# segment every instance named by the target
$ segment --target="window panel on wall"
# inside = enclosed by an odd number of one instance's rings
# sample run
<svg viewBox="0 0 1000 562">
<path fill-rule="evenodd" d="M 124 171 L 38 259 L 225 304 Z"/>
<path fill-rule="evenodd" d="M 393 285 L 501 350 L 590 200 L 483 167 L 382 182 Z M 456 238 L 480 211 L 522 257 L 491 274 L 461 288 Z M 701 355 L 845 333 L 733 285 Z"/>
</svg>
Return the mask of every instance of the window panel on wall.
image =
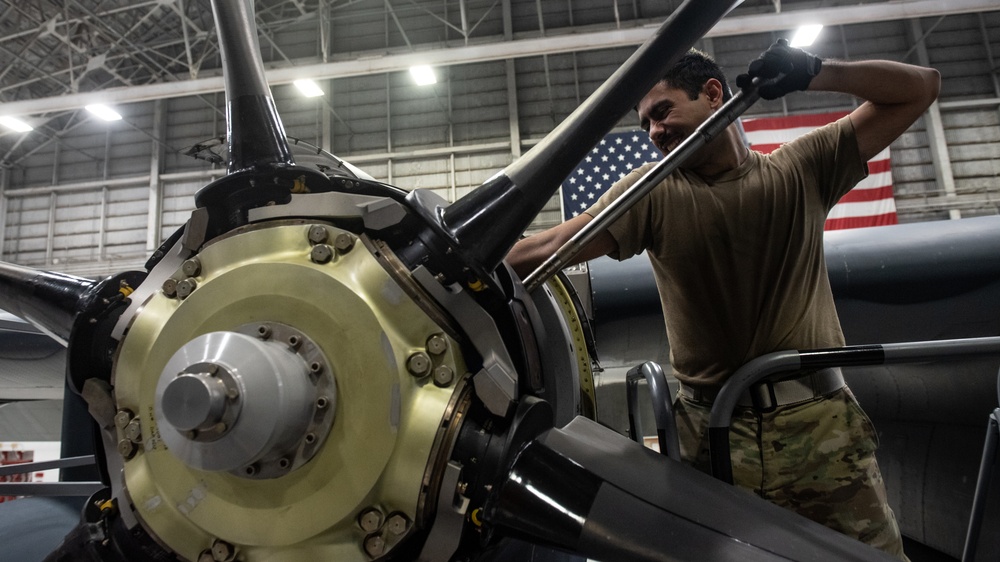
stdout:
<svg viewBox="0 0 1000 562">
<path fill-rule="evenodd" d="M 385 37 L 386 16 L 383 5 L 379 3 L 358 2 L 331 6 L 330 12 L 331 22 L 329 38 L 332 53 L 349 53 L 386 48 Z"/>
<path fill-rule="evenodd" d="M 968 200 L 969 206 L 982 208 L 977 214 L 996 214 L 1000 205 L 1000 113 L 994 108 L 970 108 L 942 112 L 957 194 L 960 199 Z M 962 216 L 967 216 L 964 210 Z"/>
<path fill-rule="evenodd" d="M 87 191 L 59 194 L 56 201 L 56 207 L 52 248 L 53 264 L 63 264 L 74 261 L 90 261 L 98 258 L 95 251 L 98 247 L 101 228 L 101 191 Z"/>
<path fill-rule="evenodd" d="M 389 76 L 391 87 L 390 95 L 391 113 L 390 123 L 392 138 L 393 150 L 433 148 L 449 146 L 449 117 L 448 68 L 434 68 L 438 78 L 437 84 L 419 86 L 414 83 L 409 73 L 393 73 Z"/>
<path fill-rule="evenodd" d="M 202 181 L 164 182 L 162 186 L 163 190 L 161 204 L 161 226 L 160 239 L 165 239 L 188 220 L 195 207 L 194 198 L 197 191 L 212 181 L 209 177 Z"/>
<path fill-rule="evenodd" d="M 941 99 L 996 96 L 990 72 L 998 70 L 990 68 L 984 43 L 983 34 L 976 14 L 950 15 L 940 20 L 921 20 L 924 30 L 929 29 L 931 25 L 935 25 L 934 29 L 925 39 L 931 65 L 942 73 L 942 84 Z M 993 51 L 994 60 L 1000 56 L 1000 49 Z"/>
<path fill-rule="evenodd" d="M 10 211 L 8 218 L 10 222 L 6 231 L 6 255 L 11 261 L 24 265 L 44 265 L 45 263 L 49 224 L 50 195 L 46 193 L 37 195 L 21 196 L 10 199 L 7 205 Z"/>
<path fill-rule="evenodd" d="M 166 126 L 165 144 L 171 148 L 164 151 L 163 169 L 165 173 L 209 168 L 210 164 L 205 161 L 181 154 L 180 151 L 218 137 L 224 137 L 226 133 L 225 115 L 217 113 L 215 108 L 208 104 L 216 99 L 223 100 L 222 94 L 210 94 L 201 97 L 193 96 L 165 100 Z"/>
<path fill-rule="evenodd" d="M 554 55 L 547 57 L 530 57 L 516 60 L 519 121 L 522 136 L 526 138 L 540 138 L 552 130 L 578 106 L 577 99 L 576 72 L 574 68 L 572 55 Z"/>
<path fill-rule="evenodd" d="M 109 190 L 108 197 L 106 234 L 105 245 L 107 258 L 130 258 L 146 254 L 145 246 L 148 217 L 148 185 L 139 187 L 117 188 Z"/>
<path fill-rule="evenodd" d="M 473 144 L 487 142 L 510 141 L 510 132 L 505 63 L 501 60 L 449 67 L 448 73 L 451 83 L 452 107 L 452 116 L 455 144 Z"/>
<path fill-rule="evenodd" d="M 334 153 L 342 156 L 374 152 L 379 153 L 387 151 L 388 142 L 386 126 L 387 122 L 386 87 L 385 74 L 345 78 L 333 81 L 331 98 L 330 102 L 340 119 L 332 117 L 333 141 Z"/>
<path fill-rule="evenodd" d="M 393 160 L 393 184 L 405 190 L 422 189 L 436 190 L 442 197 L 448 198 L 446 191 L 450 188 L 451 180 L 450 158 L 446 156 L 435 158 L 425 158 L 417 160 Z"/>
</svg>

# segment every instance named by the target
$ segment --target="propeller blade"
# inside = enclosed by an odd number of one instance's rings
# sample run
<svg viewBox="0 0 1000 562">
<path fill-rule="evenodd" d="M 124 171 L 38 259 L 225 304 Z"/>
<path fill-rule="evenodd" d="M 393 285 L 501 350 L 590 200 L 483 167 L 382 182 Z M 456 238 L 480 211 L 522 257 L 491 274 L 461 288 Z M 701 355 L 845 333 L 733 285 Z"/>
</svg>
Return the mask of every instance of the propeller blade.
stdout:
<svg viewBox="0 0 1000 562">
<path fill-rule="evenodd" d="M 0 262 L 0 308 L 25 320 L 65 346 L 68 342 L 75 318 L 82 304 L 99 282 L 61 273 L 44 271 L 8 263 Z"/>
<path fill-rule="evenodd" d="M 485 506 L 485 522 L 522 539 L 541 542 L 599 560 L 772 562 L 782 560 L 829 562 L 894 560 L 891 556 L 772 504 L 650 450 L 586 418 L 578 417 L 561 429 L 550 429 L 521 449 L 495 497 Z"/>
<path fill-rule="evenodd" d="M 741 0 L 686 0 L 664 23 L 611 77 L 564 121 L 526 154 L 478 188 L 435 215 L 439 218 L 443 230 L 468 263 L 482 271 L 493 271 L 548 201 L 557 191 L 562 181 L 593 146 L 623 117 L 627 114 L 671 66 Z"/>
<path fill-rule="evenodd" d="M 290 165 L 294 163 L 282 124 L 265 78 L 254 17 L 252 0 L 213 0 L 211 4 L 218 32 L 224 75 L 227 103 L 227 135 L 229 151 L 228 173 L 232 174 L 238 171 L 264 165 L 285 164 Z"/>
</svg>

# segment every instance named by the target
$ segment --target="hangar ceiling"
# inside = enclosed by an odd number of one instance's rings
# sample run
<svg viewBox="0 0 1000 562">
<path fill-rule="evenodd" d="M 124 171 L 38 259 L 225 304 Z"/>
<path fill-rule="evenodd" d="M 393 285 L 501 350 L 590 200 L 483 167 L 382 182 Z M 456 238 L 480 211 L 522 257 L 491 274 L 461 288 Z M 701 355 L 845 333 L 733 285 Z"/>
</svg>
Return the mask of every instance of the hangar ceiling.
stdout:
<svg viewBox="0 0 1000 562">
<path fill-rule="evenodd" d="M 443 65 L 636 45 L 678 5 L 678 0 L 655 2 L 634 0 L 582 1 L 453 0 L 433 1 L 402 0 L 288 0 L 256 3 L 256 19 L 270 83 L 286 83 L 304 75 L 319 79 L 403 70 L 416 63 Z M 23 3 L 0 1 L 0 53 L 9 61 L 0 72 L 0 115 L 27 115 L 40 134 L 30 140 L 2 138 L 3 163 L 17 159 L 18 151 L 57 134 L 65 127 L 66 113 L 76 112 L 89 102 L 131 102 L 221 91 L 222 85 L 218 48 L 209 0 L 155 0 L 143 2 L 71 0 Z M 789 28 L 811 20 L 833 25 L 965 13 L 995 8 L 991 0 L 909 1 L 904 2 L 828 0 L 744 0 L 709 36 L 747 34 Z M 283 47 L 282 34 L 310 31 L 317 39 L 312 52 Z M 381 22 L 382 32 L 346 42 L 337 39 L 341 26 L 358 24 L 370 27 Z"/>
<path fill-rule="evenodd" d="M 266 73 L 289 135 L 348 159 L 379 179 L 407 189 L 430 188 L 449 200 L 462 195 L 530 148 L 581 103 L 680 2 L 673 0 L 286 0 L 254 3 Z M 217 43 L 209 0 L 85 0 L 26 2 L 0 1 L 0 116 L 17 116 L 35 129 L 23 134 L 0 127 L 0 260 L 94 276 L 141 264 L 152 249 L 188 218 L 194 192 L 222 173 L 218 166 L 184 156 L 184 150 L 225 133 L 224 101 Z M 820 20 L 831 30 L 814 50 L 823 57 L 891 59 L 936 66 L 945 78 L 939 107 L 893 145 L 893 181 L 901 222 L 996 214 L 1000 193 L 1000 9 L 995 0 L 744 0 L 701 43 L 733 76 L 778 36 L 803 23 Z M 813 94 L 757 104 L 747 115 L 759 116 L 851 109 L 852 99 Z M 436 67 L 440 83 L 428 89 L 415 88 L 403 71 L 416 62 Z M 97 121 L 82 108 L 94 101 L 116 106 L 125 118 L 113 125 Z M 303 99 L 287 85 L 303 76 L 316 80 L 327 94 L 316 101 Z M 538 218 L 536 229 L 559 222 L 560 210 L 557 198 Z M 628 117 L 619 127 L 635 126 Z"/>
</svg>

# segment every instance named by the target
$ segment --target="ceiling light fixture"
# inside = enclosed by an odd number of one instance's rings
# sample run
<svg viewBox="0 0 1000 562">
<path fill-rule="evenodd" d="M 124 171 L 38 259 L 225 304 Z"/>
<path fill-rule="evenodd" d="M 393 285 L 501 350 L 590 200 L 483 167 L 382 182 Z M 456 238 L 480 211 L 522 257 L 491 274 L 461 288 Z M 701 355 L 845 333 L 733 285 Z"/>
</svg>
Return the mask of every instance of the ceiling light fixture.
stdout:
<svg viewBox="0 0 1000 562">
<path fill-rule="evenodd" d="M 307 79 L 294 80 L 294 84 L 305 97 L 316 97 L 324 95 L 323 91 L 313 80 Z"/>
<path fill-rule="evenodd" d="M 27 132 L 33 130 L 32 126 L 21 120 L 14 117 L 6 116 L 0 116 L 0 124 L 16 132 Z"/>
<path fill-rule="evenodd" d="M 812 45 L 823 28 L 823 25 L 819 24 L 812 24 L 800 26 L 793 37 L 790 44 L 791 47 L 802 47 Z"/>
<path fill-rule="evenodd" d="M 106 121 L 112 121 L 121 120 L 122 116 L 115 111 L 108 107 L 100 104 L 93 104 L 85 106 L 87 110 L 98 117 Z"/>
<path fill-rule="evenodd" d="M 432 68 L 426 65 L 418 65 L 410 68 L 410 72 L 416 84 L 421 86 L 433 84 L 437 82 L 436 76 Z"/>
</svg>

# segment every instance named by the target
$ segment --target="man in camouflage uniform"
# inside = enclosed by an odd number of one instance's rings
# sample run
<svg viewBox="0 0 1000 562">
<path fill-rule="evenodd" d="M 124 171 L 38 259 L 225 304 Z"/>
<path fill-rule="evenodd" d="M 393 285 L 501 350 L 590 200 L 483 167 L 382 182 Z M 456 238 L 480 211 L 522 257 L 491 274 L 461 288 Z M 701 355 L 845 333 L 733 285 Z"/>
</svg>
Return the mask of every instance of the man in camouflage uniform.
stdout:
<svg viewBox="0 0 1000 562">
<path fill-rule="evenodd" d="M 906 130 L 936 98 L 941 78 L 935 70 L 886 61 L 826 62 L 780 41 L 762 54 L 736 82 L 743 87 L 754 77 L 776 78 L 758 90 L 768 100 L 799 90 L 842 92 L 867 100 L 849 115 L 787 144 L 767 156 L 748 150 L 735 124 L 701 148 L 577 255 L 579 262 L 605 254 L 621 260 L 644 251 L 649 255 L 663 308 L 675 377 L 682 383 L 676 405 L 682 459 L 708 471 L 707 428 L 711 406 L 720 388 L 739 367 L 756 357 L 779 350 L 832 348 L 844 345 L 823 256 L 823 229 L 827 213 L 867 172 L 866 162 Z M 837 369 L 793 374 L 790 379 L 765 383 L 776 403 L 763 405 L 743 396 L 730 428 L 735 483 L 762 497 L 905 560 L 899 530 L 889 506 L 874 454 L 878 437 Z M 661 152 L 669 153 L 731 97 L 721 69 L 705 54 L 691 51 L 637 104 L 641 124 Z M 522 276 L 535 268 L 651 168 L 649 163 L 619 181 L 586 213 L 516 244 L 507 259 Z"/>
</svg>

